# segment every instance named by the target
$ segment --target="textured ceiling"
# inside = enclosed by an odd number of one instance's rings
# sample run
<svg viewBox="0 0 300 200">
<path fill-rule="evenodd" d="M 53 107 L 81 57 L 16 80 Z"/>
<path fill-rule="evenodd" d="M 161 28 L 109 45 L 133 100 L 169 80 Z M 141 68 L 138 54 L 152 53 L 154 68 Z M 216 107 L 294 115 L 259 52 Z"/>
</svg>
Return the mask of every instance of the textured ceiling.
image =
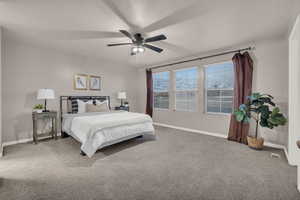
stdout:
<svg viewBox="0 0 300 200">
<path fill-rule="evenodd" d="M 134 66 L 152 65 L 216 49 L 245 44 L 266 38 L 282 36 L 287 34 L 293 16 L 296 10 L 294 0 L 209 0 L 98 0 L 0 0 L 0 23 L 4 28 L 4 35 L 9 39 L 16 39 L 39 45 L 88 56 L 93 56 L 112 61 Z M 163 33 L 169 38 L 164 42 L 158 42 L 154 43 L 165 50 L 160 54 L 148 50 L 144 53 L 136 56 L 130 56 L 130 46 L 106 47 L 106 43 L 125 42 L 130 42 L 117 31 L 121 29 L 126 29 L 133 33 L 140 32 L 145 36 L 151 36 Z"/>
</svg>

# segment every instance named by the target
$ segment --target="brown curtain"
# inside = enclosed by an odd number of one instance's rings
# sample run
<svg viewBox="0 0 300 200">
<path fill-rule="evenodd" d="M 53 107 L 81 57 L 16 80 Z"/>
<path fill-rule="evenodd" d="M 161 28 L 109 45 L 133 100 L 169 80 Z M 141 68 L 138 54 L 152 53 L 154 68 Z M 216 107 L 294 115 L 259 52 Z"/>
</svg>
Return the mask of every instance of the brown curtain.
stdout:
<svg viewBox="0 0 300 200">
<path fill-rule="evenodd" d="M 251 94 L 252 90 L 253 63 L 253 62 L 248 52 L 246 52 L 243 54 L 239 53 L 235 54 L 233 58 L 232 58 L 234 65 L 235 80 L 234 85 L 234 110 L 238 109 L 240 105 L 246 102 L 248 96 Z M 228 137 L 228 140 L 234 141 L 242 143 L 247 144 L 247 137 L 249 130 L 249 124 L 243 123 L 236 121 L 235 116 L 231 115 L 230 125 Z"/>
<path fill-rule="evenodd" d="M 151 69 L 147 69 L 146 72 L 146 79 L 147 93 L 147 97 L 146 110 L 146 114 L 147 114 L 152 117 L 153 113 L 153 84 L 152 73 Z"/>
</svg>

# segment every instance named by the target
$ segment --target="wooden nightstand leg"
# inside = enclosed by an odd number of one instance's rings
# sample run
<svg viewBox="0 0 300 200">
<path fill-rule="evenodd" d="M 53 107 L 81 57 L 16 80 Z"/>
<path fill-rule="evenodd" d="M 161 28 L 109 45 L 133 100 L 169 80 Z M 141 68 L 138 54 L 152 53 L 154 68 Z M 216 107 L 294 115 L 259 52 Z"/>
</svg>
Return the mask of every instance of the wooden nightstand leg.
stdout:
<svg viewBox="0 0 300 200">
<path fill-rule="evenodd" d="M 33 136 L 34 144 L 37 144 L 38 143 L 36 134 L 35 132 Z"/>
<path fill-rule="evenodd" d="M 54 123 L 54 130 L 55 136 L 55 140 L 57 140 L 57 119 L 55 116 Z"/>
<path fill-rule="evenodd" d="M 36 145 L 37 143 L 37 133 L 36 120 L 33 120 L 33 140 Z"/>
<path fill-rule="evenodd" d="M 54 118 L 51 118 L 52 125 L 51 128 L 51 134 L 53 140 L 54 138 Z"/>
</svg>

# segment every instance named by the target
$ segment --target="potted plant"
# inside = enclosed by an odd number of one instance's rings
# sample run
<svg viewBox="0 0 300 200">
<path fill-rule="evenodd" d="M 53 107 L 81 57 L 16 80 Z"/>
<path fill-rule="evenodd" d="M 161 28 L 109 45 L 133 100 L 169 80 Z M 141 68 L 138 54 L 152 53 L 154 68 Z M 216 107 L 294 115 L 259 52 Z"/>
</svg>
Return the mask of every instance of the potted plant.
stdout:
<svg viewBox="0 0 300 200">
<path fill-rule="evenodd" d="M 280 110 L 273 101 L 273 97 L 267 94 L 253 93 L 251 96 L 247 97 L 247 101 L 245 104 L 241 104 L 238 109 L 234 113 L 236 120 L 242 123 L 249 123 L 251 118 L 255 120 L 256 124 L 255 137 L 247 136 L 248 146 L 255 149 L 259 149 L 259 150 L 263 148 L 264 138 L 258 138 L 258 126 L 265 127 L 271 129 L 278 126 L 282 126 L 286 124 L 287 120 L 285 116 L 280 112 Z"/>
<path fill-rule="evenodd" d="M 36 104 L 33 108 L 34 111 L 38 113 L 42 113 L 43 111 L 44 106 L 41 104 Z"/>
</svg>

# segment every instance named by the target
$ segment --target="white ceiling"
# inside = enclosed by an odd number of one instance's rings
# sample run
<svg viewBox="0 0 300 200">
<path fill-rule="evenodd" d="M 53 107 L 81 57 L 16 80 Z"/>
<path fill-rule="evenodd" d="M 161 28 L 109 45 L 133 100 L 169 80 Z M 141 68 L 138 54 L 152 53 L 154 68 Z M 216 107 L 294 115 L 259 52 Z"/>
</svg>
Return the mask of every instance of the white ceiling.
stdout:
<svg viewBox="0 0 300 200">
<path fill-rule="evenodd" d="M 0 0 L 0 23 L 4 28 L 5 37 L 23 40 L 27 42 L 84 55 L 93 56 L 134 66 L 142 66 L 155 64 L 197 54 L 203 52 L 247 43 L 267 38 L 282 36 L 287 34 L 294 13 L 297 0 Z M 169 38 L 164 42 L 156 42 L 155 45 L 165 49 L 160 55 L 150 50 L 136 56 L 130 56 L 130 46 L 106 47 L 107 43 L 130 42 L 117 31 L 121 29 L 128 30 L 133 33 L 140 32 L 147 36 L 152 36 L 163 33 Z"/>
</svg>

